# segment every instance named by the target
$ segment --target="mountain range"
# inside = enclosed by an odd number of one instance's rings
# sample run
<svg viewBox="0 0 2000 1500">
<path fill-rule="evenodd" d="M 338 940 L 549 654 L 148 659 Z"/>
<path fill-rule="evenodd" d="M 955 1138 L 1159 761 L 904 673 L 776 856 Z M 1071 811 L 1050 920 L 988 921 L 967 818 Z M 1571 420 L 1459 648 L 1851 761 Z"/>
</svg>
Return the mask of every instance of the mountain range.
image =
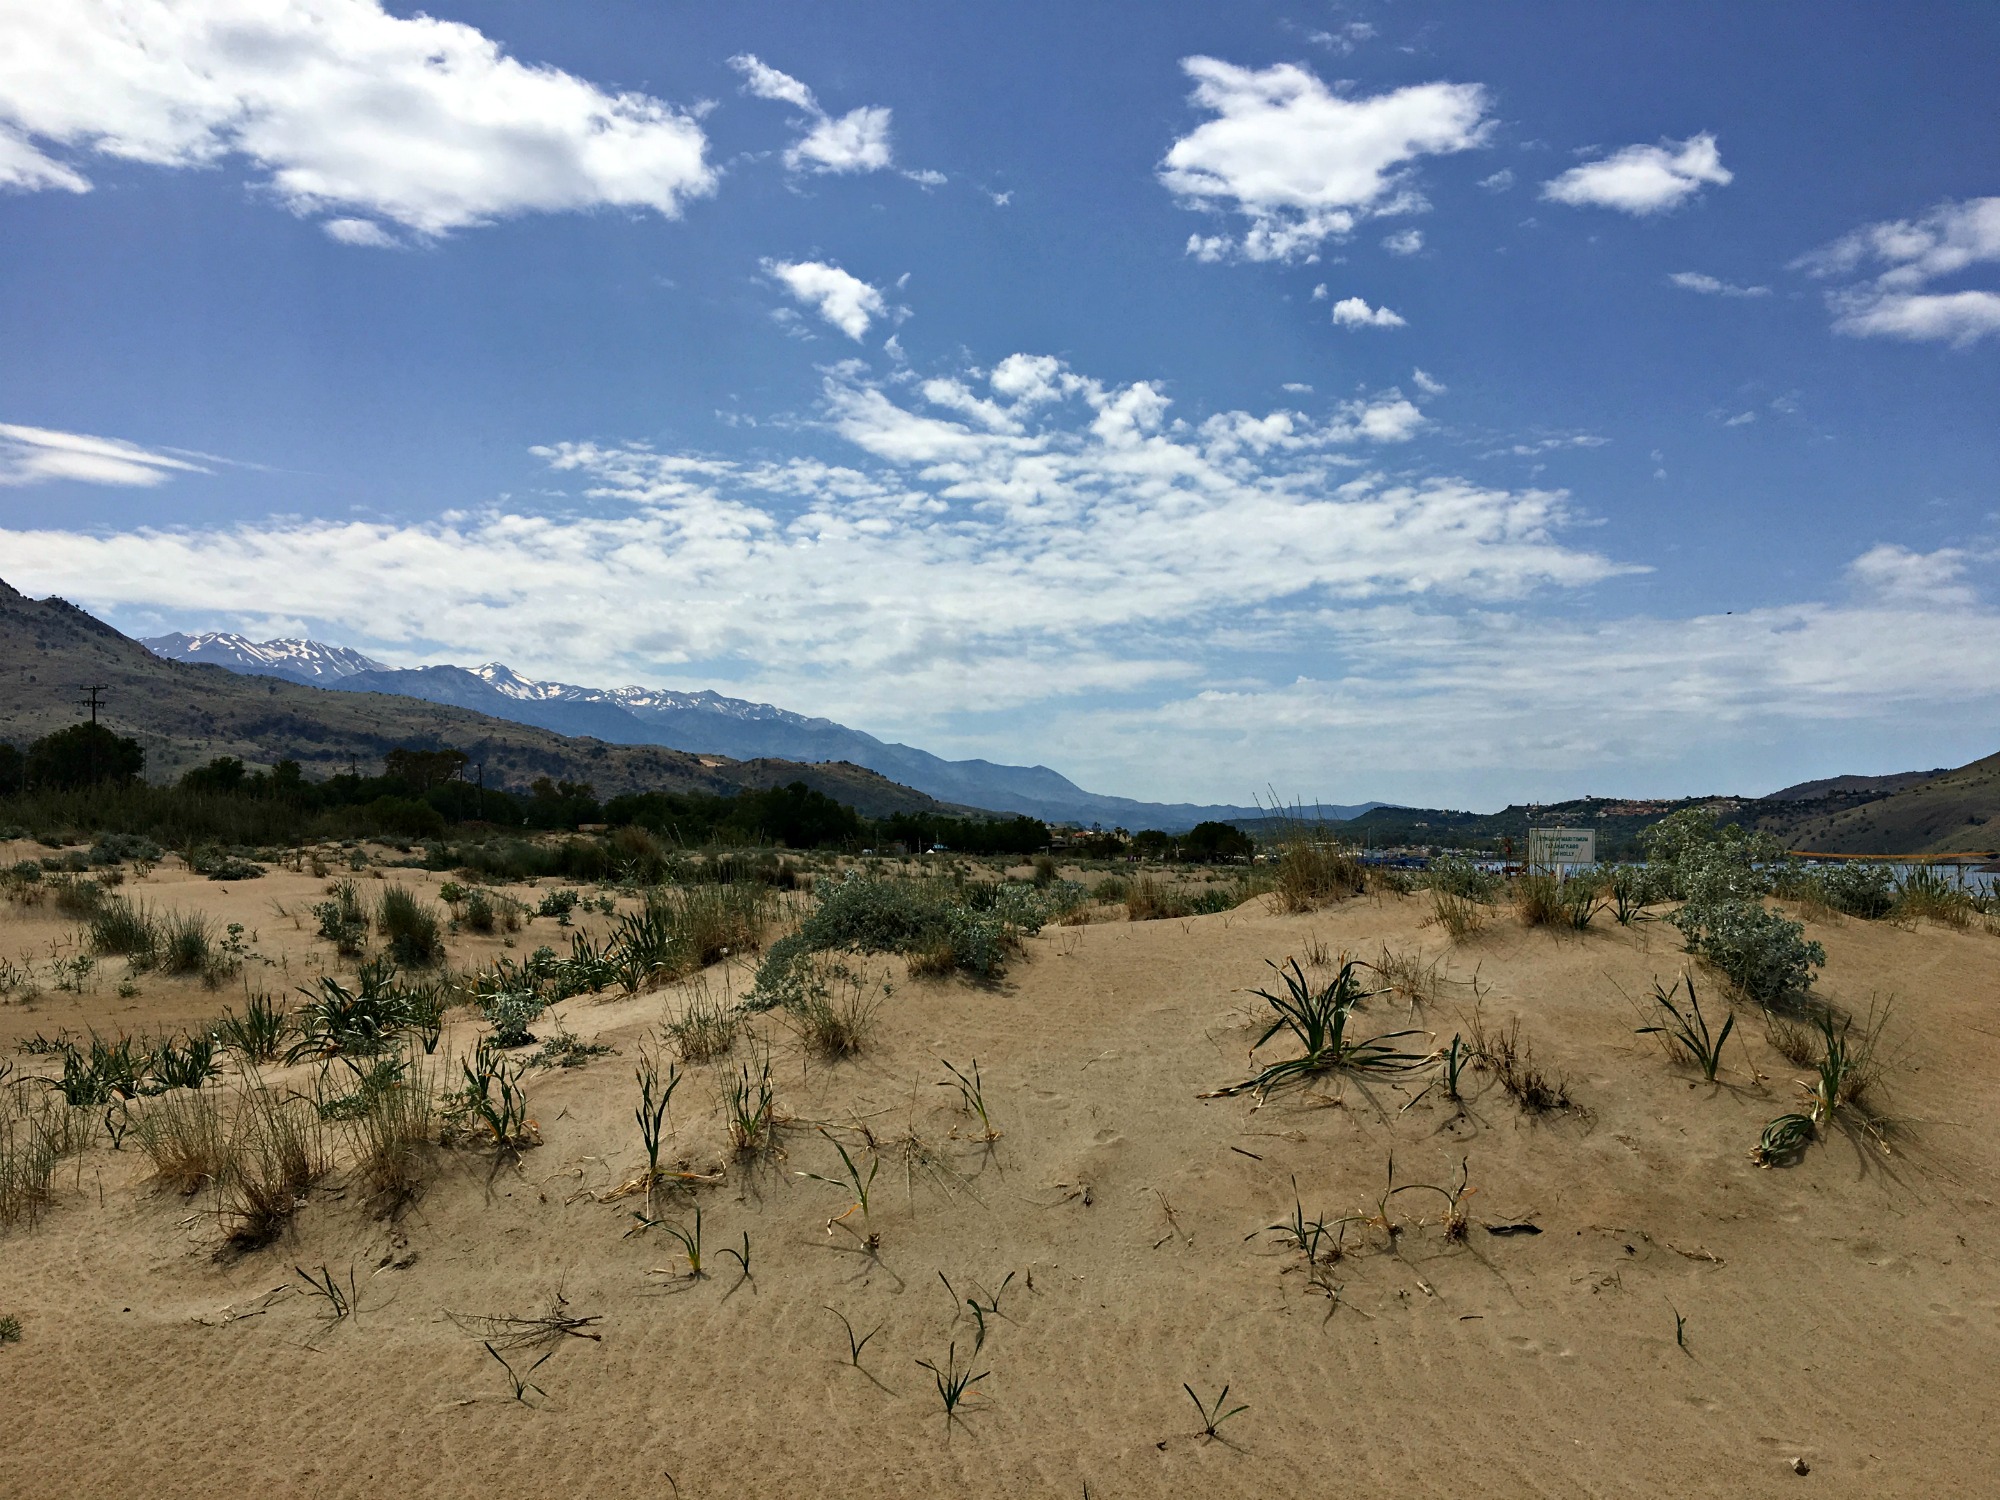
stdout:
<svg viewBox="0 0 2000 1500">
<path fill-rule="evenodd" d="M 164 782 L 222 755 L 261 765 L 294 758 L 317 780 L 353 766 L 377 769 L 390 749 L 449 747 L 463 750 L 485 784 L 522 790 L 539 776 L 592 783 L 601 797 L 647 790 L 727 796 L 742 790 L 801 782 L 873 818 L 899 813 L 957 815 L 979 810 L 948 804 L 857 765 L 695 755 L 651 744 L 607 744 L 439 703 L 369 692 L 335 692 L 275 674 L 246 675 L 213 665 L 168 660 L 63 599 L 29 599 L 0 580 L 0 741 L 19 747 L 78 722 L 80 694 L 93 687 L 103 724 L 142 745 L 148 778 Z"/>
<path fill-rule="evenodd" d="M 1227 821 L 1265 816 L 1267 809 L 1230 805 L 1160 804 L 1086 791 L 1048 767 L 1007 765 L 981 759 L 948 760 L 909 745 L 889 742 L 832 721 L 707 691 L 683 692 L 637 687 L 606 689 L 532 680 L 497 662 L 471 668 L 449 665 L 397 669 L 349 649 L 308 640 L 253 642 L 238 634 L 211 632 L 150 637 L 141 643 L 162 657 L 344 691 L 392 694 L 462 708 L 564 734 L 630 745 L 652 745 L 742 760 L 773 758 L 810 763 L 849 762 L 950 803 L 1034 816 L 1048 821 L 1180 832 L 1204 820 Z M 1331 820 L 1357 817 L 1381 803 L 1320 808 Z"/>
</svg>

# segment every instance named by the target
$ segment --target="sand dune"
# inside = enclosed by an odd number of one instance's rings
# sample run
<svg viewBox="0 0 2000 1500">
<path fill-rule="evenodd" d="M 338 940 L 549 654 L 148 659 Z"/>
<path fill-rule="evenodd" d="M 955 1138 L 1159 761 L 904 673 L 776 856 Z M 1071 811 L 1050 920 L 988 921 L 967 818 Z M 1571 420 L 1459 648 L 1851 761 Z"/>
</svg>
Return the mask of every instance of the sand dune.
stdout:
<svg viewBox="0 0 2000 1500">
<path fill-rule="evenodd" d="M 1851 921 L 1814 929 L 1829 953 L 1822 989 L 1864 1012 L 1872 997 L 1895 995 L 1887 1110 L 1901 1122 L 1886 1153 L 1835 1133 L 1788 1170 L 1749 1160 L 1761 1125 L 1794 1099 L 1798 1070 L 1746 1013 L 1718 1087 L 1669 1062 L 1623 999 L 1679 973 L 1679 935 L 1657 922 L 1561 937 L 1500 921 L 1455 950 L 1414 897 L 1362 897 L 1308 916 L 1276 916 L 1261 905 L 1189 920 L 1051 928 L 1029 944 L 1002 982 L 894 980 L 869 1046 L 842 1064 L 811 1061 L 776 1015 L 754 1028 L 769 1041 L 784 1116 L 777 1152 L 739 1159 L 723 1129 L 718 1078 L 733 1060 L 690 1068 L 673 1104 L 671 1155 L 725 1170 L 722 1183 L 661 1199 L 661 1218 L 690 1224 L 698 1202 L 708 1274 L 695 1280 L 663 1229 L 633 1233 L 640 1197 L 601 1201 L 645 1164 L 633 1118 L 641 1041 L 679 1001 L 678 989 L 562 1007 L 573 1032 L 617 1049 L 528 1081 L 544 1145 L 497 1164 L 488 1154 L 442 1152 L 429 1189 L 392 1223 L 336 1172 L 274 1247 L 219 1261 L 216 1216 L 150 1180 L 144 1156 L 102 1145 L 61 1171 L 59 1200 L 39 1223 L 0 1236 L 0 1310 L 22 1320 L 21 1342 L 0 1348 L 0 1493 L 11 1495 L 1975 1495 L 1989 1492 L 2000 1362 L 1995 1146 L 1987 1127 L 2000 1091 L 2000 939 Z M 1445 983 L 1427 1005 L 1381 995 L 1367 1004 L 1368 1032 L 1417 1026 L 1442 1043 L 1467 1027 L 1475 995 L 1489 1021 L 1519 1019 L 1537 1058 L 1565 1076 L 1577 1108 L 1526 1116 L 1483 1074 L 1460 1107 L 1409 1079 L 1326 1077 L 1258 1099 L 1197 1097 L 1244 1076 L 1269 961 L 1322 948 L 1441 956 Z M 273 982 L 303 983 L 331 950 L 273 910 L 315 900 L 320 882 L 281 872 L 230 887 L 162 870 L 137 889 L 246 923 Z M 152 977 L 120 999 L 111 964 L 94 993 L 0 1006 L 8 1047 L 38 1030 L 159 1030 L 214 1015 L 229 997 Z M 1463 1163 L 1470 1228 L 1462 1243 L 1446 1236 L 1443 1193 L 1410 1190 L 1387 1200 L 1386 1220 L 1348 1225 L 1341 1254 L 1312 1286 L 1303 1258 L 1260 1230 L 1306 1213 L 1378 1216 L 1393 1159 L 1395 1183 L 1451 1186 Z M 596 1338 L 558 1337 L 518 1402 L 506 1374 L 456 1316 L 545 1313 L 559 1296 Z M 853 1200 L 803 1173 L 841 1175 L 825 1126 L 877 1143 L 870 1213 L 828 1226 Z M 47 953 L 74 923 L 0 909 L 0 954 Z M 998 1134 L 989 1144 L 939 1082 L 976 1058 Z M 353 1270 L 360 1308 L 332 1323 L 293 1269 Z M 922 1359 L 987 1374 L 949 1425 Z M 1247 1407 L 1206 1440 L 1184 1385 Z M 454 961 L 490 959 L 499 939 L 454 940 Z M 878 1327 L 855 1368 L 836 1308 L 860 1335 Z M 479 1028 L 462 1015 L 440 1052 L 465 1051 Z M 984 1334 L 964 1299 L 998 1296 Z M 721 1249 L 751 1242 L 748 1278 Z"/>
</svg>

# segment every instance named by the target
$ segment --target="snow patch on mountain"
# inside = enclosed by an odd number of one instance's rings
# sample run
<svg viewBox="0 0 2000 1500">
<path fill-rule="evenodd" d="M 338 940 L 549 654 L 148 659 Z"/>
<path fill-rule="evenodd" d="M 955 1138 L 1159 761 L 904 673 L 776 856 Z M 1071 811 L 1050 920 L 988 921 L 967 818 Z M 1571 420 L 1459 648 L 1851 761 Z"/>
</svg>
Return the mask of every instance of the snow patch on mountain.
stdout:
<svg viewBox="0 0 2000 1500">
<path fill-rule="evenodd" d="M 218 665 L 243 673 L 281 676 L 309 684 L 318 684 L 369 671 L 387 670 L 385 665 L 355 650 L 304 639 L 281 639 L 258 643 L 232 632 L 206 632 L 197 634 L 176 633 L 140 641 L 157 655 L 175 660 Z"/>
</svg>

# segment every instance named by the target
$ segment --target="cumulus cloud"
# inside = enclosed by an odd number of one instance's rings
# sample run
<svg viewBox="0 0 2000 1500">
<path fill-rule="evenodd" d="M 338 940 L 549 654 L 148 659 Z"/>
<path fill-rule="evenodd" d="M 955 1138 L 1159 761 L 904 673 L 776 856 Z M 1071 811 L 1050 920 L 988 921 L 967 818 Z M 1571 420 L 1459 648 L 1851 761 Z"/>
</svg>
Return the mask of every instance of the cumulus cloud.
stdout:
<svg viewBox="0 0 2000 1500">
<path fill-rule="evenodd" d="M 0 180 L 21 187 L 88 188 L 80 164 L 55 162 L 46 150 L 172 167 L 211 167 L 239 157 L 263 171 L 262 186 L 296 214 L 366 215 L 432 238 L 515 214 L 623 207 L 678 217 L 687 198 L 714 190 L 704 133 L 691 116 L 645 94 L 608 92 L 560 70 L 517 62 L 473 26 L 419 15 L 396 17 L 375 0 L 200 0 L 132 5 L 115 0 L 66 0 L 61 4 L 10 6 L 6 47 L 0 50 Z"/>
<path fill-rule="evenodd" d="M 1503 168 L 1478 181 L 1477 185 L 1490 192 L 1498 193 L 1510 190 L 1515 183 L 1515 175 L 1511 169 Z"/>
<path fill-rule="evenodd" d="M 1832 289 L 1828 298 L 1838 332 L 1855 336 L 1968 344 L 2000 331 L 2000 294 L 1988 289 L 1931 290 L 1930 283 L 2000 259 L 2000 197 L 1944 202 L 1916 220 L 1887 221 L 1866 226 L 1794 262 L 1794 268 L 1822 278 L 1849 276 L 1866 268 L 1877 270 L 1872 279 Z"/>
<path fill-rule="evenodd" d="M 1385 236 L 1381 243 L 1384 249 L 1395 255 L 1410 256 L 1420 252 L 1425 244 L 1422 230 L 1412 227 Z"/>
<path fill-rule="evenodd" d="M 887 316 L 887 304 L 878 289 L 834 264 L 810 261 L 793 263 L 765 260 L 763 269 L 783 286 L 795 300 L 816 312 L 822 319 L 856 341 L 863 339 L 873 319 Z"/>
<path fill-rule="evenodd" d="M 1734 284 L 1704 273 L 1690 272 L 1671 273 L 1668 279 L 1671 284 L 1700 294 L 1736 298 L 1754 298 L 1769 295 L 1769 286 Z"/>
<path fill-rule="evenodd" d="M 546 508 L 513 504 L 416 523 L 299 518 L 94 536 L 55 528 L 0 533 L 10 579 L 89 600 L 212 619 L 219 599 L 241 618 L 292 617 L 376 651 L 493 657 L 582 680 L 695 663 L 713 677 L 755 680 L 768 695 L 871 716 L 911 701 L 963 713 L 1196 677 L 1246 610 L 1276 610 L 1309 635 L 1321 613 L 1389 599 L 1495 603 L 1598 582 L 1628 569 L 1563 537 L 1579 519 L 1561 491 L 1497 489 L 1464 479 L 1383 477 L 1367 455 L 1410 437 L 1423 418 L 1394 394 L 1352 401 L 1321 417 L 1288 408 L 1181 419 L 1156 383 L 1104 384 L 1049 356 L 1024 355 L 911 385 L 877 381 L 852 363 L 829 371 L 814 426 L 831 450 L 761 463 L 577 441 L 536 450 L 558 479 L 581 482 L 582 495 Z"/>
<path fill-rule="evenodd" d="M 1674 209 L 1708 185 L 1727 185 L 1734 175 L 1722 166 L 1715 136 L 1704 131 L 1681 142 L 1629 146 L 1599 160 L 1584 163 L 1543 184 L 1542 198 L 1575 206 L 1601 206 L 1641 217 Z"/>
<path fill-rule="evenodd" d="M 176 473 L 207 473 L 201 465 L 120 440 L 19 425 L 0 424 L 0 486 L 24 486 L 61 479 L 101 485 L 148 488 L 161 484 Z"/>
<path fill-rule="evenodd" d="M 1413 382 L 1421 393 L 1428 396 L 1437 396 L 1447 393 L 1448 387 L 1428 374 L 1421 368 L 1415 368 L 1412 376 Z"/>
<path fill-rule="evenodd" d="M 1916 605 L 1963 605 L 1972 603 L 1977 595 L 1964 579 L 1971 556 L 1962 549 L 1946 548 L 1923 554 L 1895 544 L 1879 544 L 1854 560 L 1848 571 L 1851 581 L 1866 594 L 1886 602 Z"/>
<path fill-rule="evenodd" d="M 1484 90 L 1476 85 L 1429 83 L 1360 98 L 1343 98 L 1307 69 L 1287 63 L 1256 71 L 1205 56 L 1184 58 L 1182 66 L 1195 83 L 1192 102 L 1215 116 L 1172 143 L 1159 169 L 1159 178 L 1186 207 L 1239 214 L 1249 222 L 1242 235 L 1192 235 L 1188 252 L 1202 259 L 1296 260 L 1310 257 L 1329 239 L 1346 237 L 1364 217 L 1417 210 L 1424 202 L 1408 183 L 1408 167 L 1421 157 L 1463 151 L 1481 145 L 1489 128 Z"/>
<path fill-rule="evenodd" d="M 740 54 L 728 60 L 743 76 L 745 90 L 755 96 L 792 105 L 804 114 L 804 134 L 785 152 L 784 161 L 790 170 L 830 174 L 865 173 L 889 168 L 894 165 L 891 132 L 892 110 L 883 106 L 862 106 L 837 117 L 826 112 L 805 83 L 762 62 L 754 54 Z M 926 172 L 909 174 L 927 186 L 943 182 L 942 174 Z"/>
<path fill-rule="evenodd" d="M 1334 303 L 1331 316 L 1334 323 L 1339 326 L 1392 328 L 1405 326 L 1406 320 L 1386 306 L 1372 308 L 1362 297 L 1350 296 Z"/>
</svg>

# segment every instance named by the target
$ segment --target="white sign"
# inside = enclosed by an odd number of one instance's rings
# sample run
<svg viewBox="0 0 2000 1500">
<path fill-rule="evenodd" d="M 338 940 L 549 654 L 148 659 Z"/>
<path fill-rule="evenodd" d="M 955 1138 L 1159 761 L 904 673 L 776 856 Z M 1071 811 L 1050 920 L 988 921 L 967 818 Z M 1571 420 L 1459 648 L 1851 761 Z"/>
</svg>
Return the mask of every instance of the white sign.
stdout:
<svg viewBox="0 0 2000 1500">
<path fill-rule="evenodd" d="M 1531 828 L 1529 832 L 1527 860 L 1531 867 L 1547 869 L 1565 865 L 1587 865 L 1596 863 L 1595 829 L 1555 828 Z"/>
</svg>

